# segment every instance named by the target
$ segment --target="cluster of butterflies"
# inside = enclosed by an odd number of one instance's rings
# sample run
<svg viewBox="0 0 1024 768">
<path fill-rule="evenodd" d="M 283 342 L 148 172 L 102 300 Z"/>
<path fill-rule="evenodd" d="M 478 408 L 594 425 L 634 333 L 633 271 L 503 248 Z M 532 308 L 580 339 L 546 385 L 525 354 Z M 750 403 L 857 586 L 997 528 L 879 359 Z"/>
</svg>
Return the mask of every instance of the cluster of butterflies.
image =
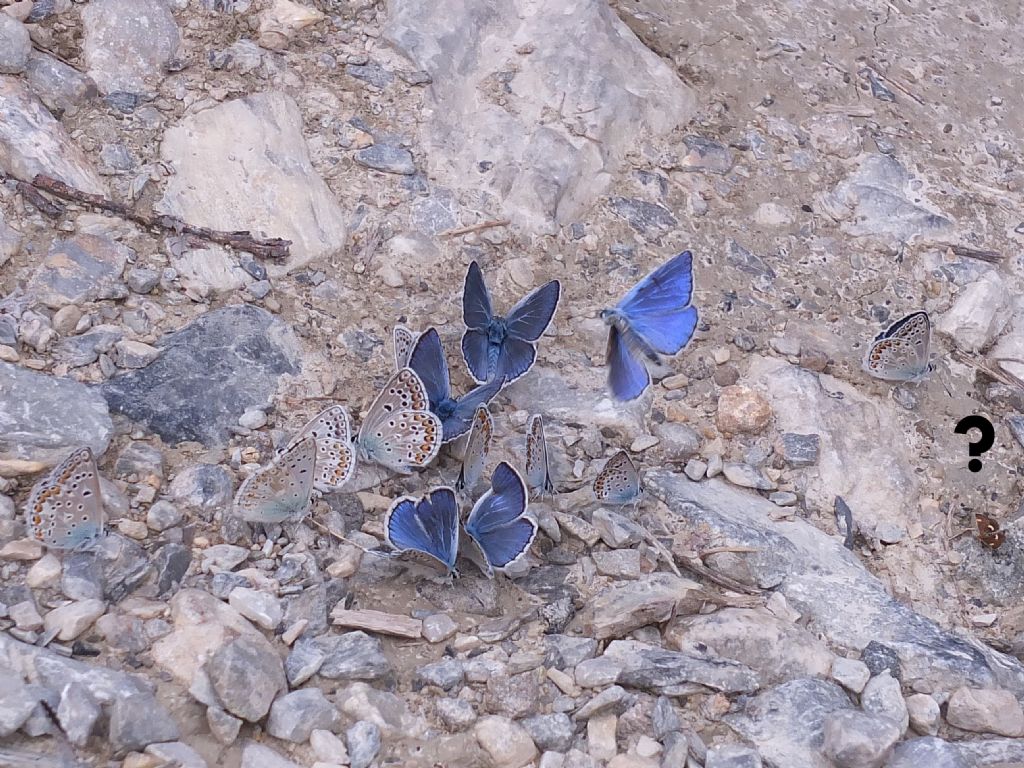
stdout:
<svg viewBox="0 0 1024 768">
<path fill-rule="evenodd" d="M 233 502 L 233 513 L 251 523 L 269 524 L 302 519 L 315 492 L 340 491 L 355 473 L 357 458 L 405 475 L 431 464 L 444 444 L 466 437 L 464 457 L 455 488 L 435 487 L 421 498 L 404 497 L 394 501 L 385 518 L 386 541 L 396 551 L 423 554 L 452 574 L 460 545 L 488 576 L 514 563 L 528 551 L 537 533 L 537 524 L 527 512 L 529 488 L 539 494 L 554 493 L 542 418 L 533 415 L 527 428 L 525 481 L 511 465 L 502 461 L 492 474 L 490 487 L 462 521 L 456 491 L 470 495 L 483 475 L 494 432 L 493 419 L 486 406 L 502 388 L 526 374 L 536 361 L 537 343 L 552 320 L 560 298 L 560 282 L 550 281 L 524 297 L 504 316 L 496 315 L 478 263 L 469 265 L 463 293 L 462 355 L 477 386 L 462 397 L 453 396 L 449 370 L 440 337 L 433 327 L 417 335 L 401 325 L 394 327 L 395 373 L 374 400 L 354 440 L 347 409 L 335 404 L 308 421 L 269 464 L 244 479 Z M 609 327 L 606 355 L 609 391 L 620 401 L 637 399 L 652 382 L 646 363 L 679 353 L 696 329 L 697 311 L 692 305 L 692 255 L 687 250 L 668 260 L 641 280 L 616 306 L 600 313 Z M 77 449 L 34 486 L 26 510 L 28 536 L 52 548 L 72 550 L 101 536 L 105 520 L 99 490 L 99 476 L 91 450 Z M 931 325 L 927 312 L 916 311 L 895 322 L 871 341 L 862 365 L 875 378 L 899 382 L 920 382 L 932 369 L 930 355 Z M 594 496 L 603 503 L 632 504 L 640 497 L 640 475 L 627 453 L 621 451 L 608 460 L 593 482 Z M 980 541 L 993 549 L 1003 542 L 1003 534 L 991 517 L 976 516 Z"/>
<path fill-rule="evenodd" d="M 233 501 L 232 512 L 243 520 L 264 525 L 302 519 L 314 493 L 341 490 L 354 474 L 358 458 L 406 475 L 431 464 L 444 444 L 466 436 L 465 455 L 456 488 L 435 487 L 421 498 L 402 497 L 392 504 L 385 519 L 386 542 L 398 552 L 421 553 L 452 574 L 461 538 L 472 543 L 462 547 L 487 575 L 513 564 L 529 550 L 538 528 L 528 511 L 527 483 L 509 463 L 501 462 L 493 472 L 490 486 L 462 522 L 455 490 L 470 494 L 483 475 L 494 431 L 493 419 L 486 406 L 502 388 L 526 374 L 536 361 L 537 344 L 553 318 L 561 295 L 560 282 L 552 280 L 528 294 L 503 316 L 495 313 L 479 264 L 472 262 L 464 284 L 462 355 L 477 386 L 460 398 L 452 394 L 449 369 L 439 335 L 433 327 L 417 335 L 399 325 L 394 330 L 395 372 L 372 403 L 354 439 L 348 411 L 341 405 L 330 406 L 305 424 L 272 460 L 243 481 Z M 641 280 L 616 306 L 601 313 L 609 328 L 607 348 L 608 384 L 613 397 L 624 401 L 639 398 L 652 381 L 644 361 L 659 362 L 662 355 L 675 355 L 688 343 L 696 327 L 697 311 L 692 306 L 692 255 L 688 250 L 668 260 Z M 102 535 L 104 520 L 97 467 L 90 449 L 78 449 L 36 484 L 29 498 L 26 518 L 29 536 L 54 549 L 78 548 Z M 611 503 L 630 504 L 640 496 L 639 472 L 624 450 L 610 458 L 593 483 L 597 499 Z M 543 423 L 539 414 L 529 420 L 525 472 L 531 487 L 540 493 L 553 493 Z"/>
</svg>

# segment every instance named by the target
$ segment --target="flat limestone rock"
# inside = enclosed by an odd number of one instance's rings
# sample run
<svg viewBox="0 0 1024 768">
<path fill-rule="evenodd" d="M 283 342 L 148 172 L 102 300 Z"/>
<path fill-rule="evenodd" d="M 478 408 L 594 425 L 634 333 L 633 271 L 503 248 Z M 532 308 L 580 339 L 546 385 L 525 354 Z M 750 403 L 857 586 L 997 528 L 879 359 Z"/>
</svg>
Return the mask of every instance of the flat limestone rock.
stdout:
<svg viewBox="0 0 1024 768">
<path fill-rule="evenodd" d="M 18 179 L 31 182 L 38 173 L 51 176 L 83 191 L 98 194 L 106 194 L 105 185 L 83 152 L 72 140 L 63 127 L 32 93 L 21 79 L 11 76 L 0 76 L 0 165 L 0 169 Z"/>
<path fill-rule="evenodd" d="M 571 221 L 607 191 L 616 169 L 644 135 L 663 135 L 683 123 L 694 113 L 694 96 L 664 61 L 640 43 L 603 0 L 565 0 L 555 10 L 540 12 L 531 0 L 439 0 L 427 14 L 415 0 L 390 0 L 384 36 L 432 80 L 425 93 L 425 118 L 421 132 L 429 174 L 446 186 L 464 188 L 471 183 L 502 201 L 503 212 L 518 229 L 549 234 Z"/>
<path fill-rule="evenodd" d="M 63 459 L 73 448 L 89 445 L 96 456 L 103 455 L 113 435 L 113 426 L 106 402 L 98 392 L 76 381 L 35 372 L 12 364 L 0 363 L 0 459 L 16 459 L 38 461 L 51 464 Z"/>
<path fill-rule="evenodd" d="M 286 264 L 268 264 L 268 272 L 275 277 L 300 267 L 314 259 L 342 248 L 346 239 L 345 215 L 334 196 L 312 166 L 303 132 L 302 116 L 293 98 L 281 92 L 268 91 L 237 99 L 186 117 L 166 132 L 161 148 L 162 159 L 174 166 L 175 172 L 169 179 L 159 208 L 192 224 L 229 231 L 246 230 L 291 240 L 291 256 Z"/>
</svg>

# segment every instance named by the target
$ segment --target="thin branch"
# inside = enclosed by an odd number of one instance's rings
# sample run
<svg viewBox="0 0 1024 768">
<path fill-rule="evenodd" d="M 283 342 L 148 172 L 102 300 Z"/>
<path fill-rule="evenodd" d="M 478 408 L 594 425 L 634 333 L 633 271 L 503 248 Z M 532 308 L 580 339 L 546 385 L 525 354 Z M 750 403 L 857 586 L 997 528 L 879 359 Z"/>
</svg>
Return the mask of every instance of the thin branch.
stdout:
<svg viewBox="0 0 1024 768">
<path fill-rule="evenodd" d="M 958 245 L 951 245 L 950 248 L 955 255 L 995 264 L 1001 263 L 1005 259 L 1003 255 L 995 251 L 974 249 L 966 246 Z"/>
<path fill-rule="evenodd" d="M 510 219 L 487 220 L 474 225 L 470 225 L 444 231 L 438 234 L 438 238 L 447 238 L 476 232 L 491 228 L 506 226 L 510 224 Z"/>
<path fill-rule="evenodd" d="M 185 234 L 265 258 L 282 259 L 289 257 L 291 241 L 279 238 L 262 238 L 254 236 L 248 231 L 223 231 L 192 225 L 174 216 L 161 214 L 149 215 L 132 210 L 127 206 L 99 195 L 85 192 L 72 187 L 61 181 L 39 173 L 31 184 L 20 182 L 17 188 L 46 214 L 46 210 L 37 204 L 41 191 L 61 199 L 115 214 L 149 229 L 155 229 L 180 235 Z"/>
</svg>

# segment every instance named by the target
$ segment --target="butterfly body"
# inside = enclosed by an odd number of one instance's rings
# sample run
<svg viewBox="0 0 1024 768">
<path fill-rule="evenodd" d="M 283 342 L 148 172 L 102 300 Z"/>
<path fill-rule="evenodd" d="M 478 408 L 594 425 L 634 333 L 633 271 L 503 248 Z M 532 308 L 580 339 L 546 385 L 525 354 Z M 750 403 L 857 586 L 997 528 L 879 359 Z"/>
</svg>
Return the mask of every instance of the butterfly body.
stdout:
<svg viewBox="0 0 1024 768">
<path fill-rule="evenodd" d="M 468 540 L 467 556 L 479 566 L 484 574 L 491 578 L 495 571 L 501 571 L 525 556 L 537 535 L 538 525 L 533 519 L 525 515 L 528 505 L 528 495 L 525 482 L 515 469 L 505 462 L 501 462 L 496 468 L 491 478 L 491 487 L 476 503 L 467 518 L 463 527 Z"/>
<path fill-rule="evenodd" d="M 638 282 L 615 307 L 602 311 L 601 316 L 609 328 L 606 356 L 609 371 L 608 382 L 612 394 L 619 400 L 628 401 L 640 397 L 650 384 L 651 379 L 643 358 L 655 363 L 660 362 L 662 355 L 675 355 L 688 343 L 696 327 L 698 317 L 697 310 L 690 303 L 692 296 L 692 253 L 684 251 L 663 264 Z"/>
<path fill-rule="evenodd" d="M 418 339 L 410 354 L 409 365 L 423 383 L 431 411 L 441 422 L 443 429 L 443 439 L 446 444 L 465 434 L 471 428 L 476 409 L 490 401 L 500 391 L 504 382 L 499 376 L 475 388 L 461 398 L 452 398 L 450 374 L 439 335 L 435 328 L 428 328 Z"/>
<path fill-rule="evenodd" d="M 554 494 L 554 488 L 550 473 L 550 467 L 542 416 L 536 413 L 530 418 L 527 428 L 526 461 L 526 479 L 530 488 L 540 494 Z"/>
<path fill-rule="evenodd" d="M 301 518 L 307 512 L 316 477 L 317 441 L 311 435 L 291 444 L 275 458 L 269 465 L 258 470 L 244 480 L 237 491 L 233 503 L 234 514 L 241 519 L 251 523 L 272 524 Z"/>
<path fill-rule="evenodd" d="M 916 311 L 905 316 L 877 335 L 869 346 L 862 364 L 863 369 L 873 377 L 887 381 L 915 383 L 921 381 L 931 371 L 930 358 L 930 347 L 931 329 L 929 315 L 924 311 Z"/>
<path fill-rule="evenodd" d="M 416 468 L 427 466 L 436 456 L 443 441 L 442 422 L 429 410 L 430 403 L 422 379 L 410 368 L 404 368 L 394 374 L 371 405 L 358 433 L 357 442 L 359 453 L 365 460 L 372 461 L 399 473 L 409 474 Z"/>
<path fill-rule="evenodd" d="M 593 488 L 596 498 L 600 501 L 612 504 L 621 505 L 636 503 L 640 497 L 640 480 L 639 473 L 635 465 L 625 451 L 619 451 L 608 460 L 593 482 Z"/>
<path fill-rule="evenodd" d="M 459 545 L 459 506 L 454 492 L 450 487 L 443 486 L 433 489 L 421 498 L 405 496 L 395 500 L 386 514 L 384 522 L 385 540 L 390 547 L 400 553 L 432 564 L 451 576 L 457 575 L 456 563 Z"/>
<path fill-rule="evenodd" d="M 340 489 L 354 474 L 356 458 L 351 442 L 351 430 L 349 417 L 346 409 L 338 404 L 324 410 L 304 425 L 286 447 L 290 448 L 310 436 L 316 441 L 316 452 L 314 486 L 317 490 L 328 492 Z"/>
<path fill-rule="evenodd" d="M 471 375 L 478 384 L 500 377 L 507 384 L 525 374 L 534 364 L 536 356 L 536 343 L 551 322 L 560 297 L 560 282 L 553 280 L 537 288 L 521 300 L 505 316 L 495 315 L 479 265 L 474 260 L 468 268 L 463 295 L 463 317 L 466 328 L 462 341 L 462 351 Z"/>
<path fill-rule="evenodd" d="M 98 470 L 91 449 L 86 447 L 74 451 L 34 486 L 28 500 L 26 514 L 26 523 L 28 536 L 50 548 L 59 549 L 77 549 L 97 539 L 103 532 L 105 517 L 100 491 Z"/>
</svg>

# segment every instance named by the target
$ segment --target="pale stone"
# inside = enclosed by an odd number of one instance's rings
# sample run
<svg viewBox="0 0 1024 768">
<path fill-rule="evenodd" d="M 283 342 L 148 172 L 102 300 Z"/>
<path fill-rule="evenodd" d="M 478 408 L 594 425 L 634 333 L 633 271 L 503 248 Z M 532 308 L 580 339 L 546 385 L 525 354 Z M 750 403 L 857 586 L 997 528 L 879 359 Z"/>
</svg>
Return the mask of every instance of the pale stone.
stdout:
<svg viewBox="0 0 1024 768">
<path fill-rule="evenodd" d="M 963 687 L 954 691 L 948 700 L 946 719 L 950 725 L 969 731 L 981 733 L 991 733 L 1013 738 L 1024 737 L 1024 712 L 1019 702 L 1010 691 L 1002 689 L 980 689 Z"/>
</svg>

